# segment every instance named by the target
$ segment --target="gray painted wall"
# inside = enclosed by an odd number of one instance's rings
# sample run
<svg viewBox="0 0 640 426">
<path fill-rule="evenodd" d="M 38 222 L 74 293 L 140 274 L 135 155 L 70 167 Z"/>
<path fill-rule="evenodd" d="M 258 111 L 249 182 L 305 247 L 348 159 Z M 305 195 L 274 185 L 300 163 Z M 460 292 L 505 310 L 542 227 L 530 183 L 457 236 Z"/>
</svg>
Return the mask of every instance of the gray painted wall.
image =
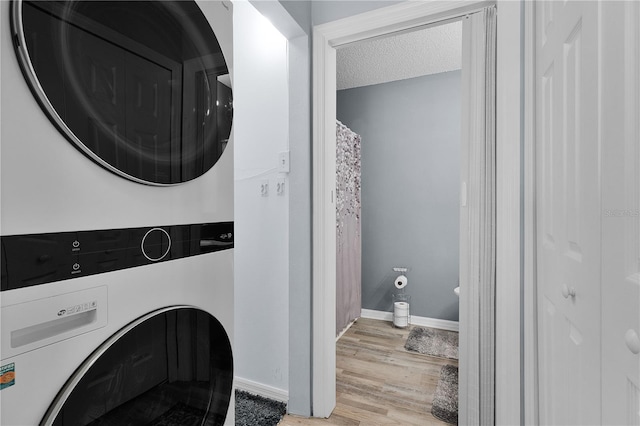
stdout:
<svg viewBox="0 0 640 426">
<path fill-rule="evenodd" d="M 312 18 L 312 1 L 288 0 L 279 0 L 279 2 L 291 17 L 296 21 L 303 31 L 307 34 L 311 34 Z"/>
<path fill-rule="evenodd" d="M 289 367 L 289 392 L 288 413 L 305 416 L 311 416 L 311 362 L 312 358 L 311 313 L 311 220 L 312 216 L 311 203 L 311 151 L 310 134 L 311 130 L 310 101 L 310 76 L 309 45 L 308 36 L 289 39 L 288 59 L 289 63 L 289 142 L 291 170 L 289 176 L 289 308 Z"/>
<path fill-rule="evenodd" d="M 399 3 L 405 0 L 373 0 L 369 1 L 363 0 L 278 0 L 282 5 L 306 33 L 310 35 L 312 30 L 312 26 L 322 24 L 336 20 L 366 12 Z M 261 0 L 256 1 L 252 0 L 258 4 Z"/>
<path fill-rule="evenodd" d="M 391 269 L 395 266 L 409 267 L 407 293 L 412 297 L 411 314 L 431 318 L 458 321 L 458 299 L 452 290 L 458 285 L 459 234 L 460 129 L 461 125 L 460 70 L 377 85 L 339 91 L 337 95 L 337 118 L 362 136 L 362 308 L 392 312 L 392 295 L 396 290 L 393 283 L 397 274 Z"/>
<path fill-rule="evenodd" d="M 354 0 L 320 0 L 318 1 L 311 1 L 312 5 L 312 21 L 313 25 L 317 25 L 356 15 L 380 8 L 403 2 L 403 0 L 376 0 L 372 1 Z"/>
</svg>

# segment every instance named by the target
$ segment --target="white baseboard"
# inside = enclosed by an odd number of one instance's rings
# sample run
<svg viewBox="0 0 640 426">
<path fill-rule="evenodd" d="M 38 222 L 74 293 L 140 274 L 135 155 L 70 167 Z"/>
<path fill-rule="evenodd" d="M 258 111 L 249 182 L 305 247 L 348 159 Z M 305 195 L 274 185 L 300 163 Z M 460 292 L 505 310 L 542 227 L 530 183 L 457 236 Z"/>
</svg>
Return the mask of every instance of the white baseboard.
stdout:
<svg viewBox="0 0 640 426">
<path fill-rule="evenodd" d="M 433 328 L 459 332 L 459 322 L 431 318 L 412 315 L 410 317 L 410 324 Z M 388 321 L 393 321 L 393 313 L 391 312 L 382 311 L 366 309 L 361 309 L 361 317 L 365 318 Z"/>
<path fill-rule="evenodd" d="M 352 325 L 356 322 L 357 318 L 352 321 L 340 332 L 336 338 L 336 342 L 350 329 Z"/>
<path fill-rule="evenodd" d="M 251 394 L 257 395 L 280 402 L 288 403 L 289 397 L 288 391 L 270 386 L 236 376 L 234 379 L 235 383 L 235 388 L 242 391 L 245 391 Z"/>
</svg>

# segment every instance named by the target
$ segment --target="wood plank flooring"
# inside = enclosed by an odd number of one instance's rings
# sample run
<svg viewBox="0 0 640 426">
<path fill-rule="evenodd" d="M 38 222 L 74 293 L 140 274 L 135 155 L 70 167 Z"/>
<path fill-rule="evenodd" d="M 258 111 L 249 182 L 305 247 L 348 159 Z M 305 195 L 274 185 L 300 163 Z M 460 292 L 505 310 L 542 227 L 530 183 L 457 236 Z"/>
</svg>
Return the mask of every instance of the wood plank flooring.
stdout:
<svg viewBox="0 0 640 426">
<path fill-rule="evenodd" d="M 360 318 L 355 322 L 347 332 L 337 342 L 336 408 L 328 419 L 309 419 L 288 415 L 283 418 L 278 426 L 313 425 L 355 426 L 362 425 L 448 425 L 431 415 L 431 405 L 440 374 L 441 367 L 446 364 L 458 365 L 457 360 L 442 359 L 406 351 L 404 345 L 410 329 L 396 329 L 390 322 Z"/>
</svg>

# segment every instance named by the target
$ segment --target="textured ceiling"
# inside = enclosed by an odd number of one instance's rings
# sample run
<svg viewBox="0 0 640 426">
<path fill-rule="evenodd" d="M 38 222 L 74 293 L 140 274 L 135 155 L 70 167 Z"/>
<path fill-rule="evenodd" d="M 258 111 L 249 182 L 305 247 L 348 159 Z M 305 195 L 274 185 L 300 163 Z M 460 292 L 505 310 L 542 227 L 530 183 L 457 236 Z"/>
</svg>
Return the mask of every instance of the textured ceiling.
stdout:
<svg viewBox="0 0 640 426">
<path fill-rule="evenodd" d="M 337 89 L 339 90 L 376 84 L 461 69 L 462 23 L 458 21 L 444 25 L 422 29 L 382 38 L 378 38 L 350 44 L 337 49 Z"/>
</svg>

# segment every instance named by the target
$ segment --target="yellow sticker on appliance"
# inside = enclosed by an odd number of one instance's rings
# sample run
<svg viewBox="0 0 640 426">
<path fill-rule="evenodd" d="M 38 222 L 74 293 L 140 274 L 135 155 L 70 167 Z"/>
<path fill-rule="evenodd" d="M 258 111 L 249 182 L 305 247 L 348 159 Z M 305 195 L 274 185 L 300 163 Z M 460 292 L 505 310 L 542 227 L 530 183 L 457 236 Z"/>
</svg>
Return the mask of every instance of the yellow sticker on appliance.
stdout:
<svg viewBox="0 0 640 426">
<path fill-rule="evenodd" d="M 15 383 L 15 363 L 11 363 L 1 366 L 0 367 L 0 390 L 1 390 L 14 385 Z"/>
</svg>

